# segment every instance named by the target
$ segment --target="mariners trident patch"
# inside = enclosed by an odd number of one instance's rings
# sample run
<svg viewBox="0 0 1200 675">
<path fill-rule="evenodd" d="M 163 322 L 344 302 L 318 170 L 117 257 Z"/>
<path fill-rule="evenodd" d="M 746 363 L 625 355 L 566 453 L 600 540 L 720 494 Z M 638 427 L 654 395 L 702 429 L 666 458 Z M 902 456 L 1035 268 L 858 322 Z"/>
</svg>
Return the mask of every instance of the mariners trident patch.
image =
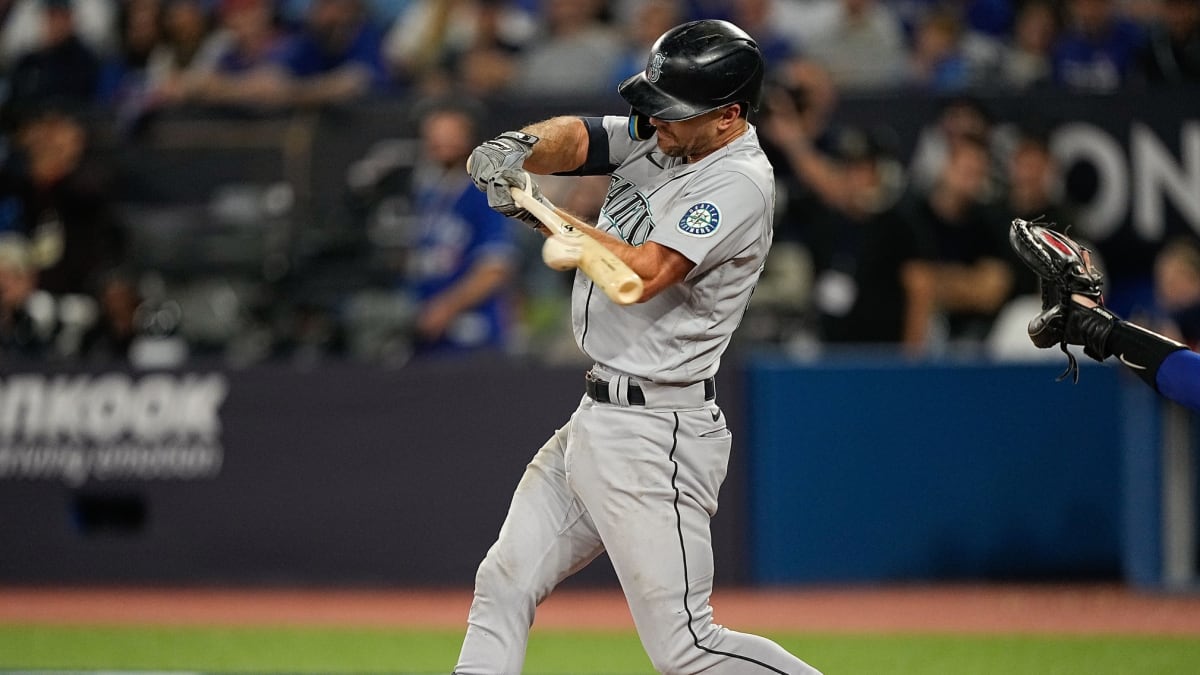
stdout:
<svg viewBox="0 0 1200 675">
<path fill-rule="evenodd" d="M 688 210 L 678 223 L 677 227 L 683 233 L 698 237 L 709 237 L 717 230 L 720 220 L 720 211 L 714 204 L 705 202 L 694 205 Z"/>
</svg>

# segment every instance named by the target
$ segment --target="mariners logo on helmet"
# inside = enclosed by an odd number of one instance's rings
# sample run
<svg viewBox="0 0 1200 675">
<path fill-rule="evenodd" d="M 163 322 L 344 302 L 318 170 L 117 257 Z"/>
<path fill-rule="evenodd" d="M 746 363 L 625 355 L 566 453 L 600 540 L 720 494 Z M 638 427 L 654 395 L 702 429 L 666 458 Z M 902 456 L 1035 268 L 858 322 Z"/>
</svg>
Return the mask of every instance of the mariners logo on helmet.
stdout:
<svg viewBox="0 0 1200 675">
<path fill-rule="evenodd" d="M 662 74 L 662 67 L 666 59 L 666 57 L 660 52 L 654 54 L 646 74 L 647 80 L 652 83 L 656 83 L 660 78 Z"/>
<path fill-rule="evenodd" d="M 680 220 L 677 227 L 681 231 L 687 234 L 699 237 L 709 237 L 717 230 L 720 220 L 720 213 L 718 208 L 713 204 L 705 202 L 697 204 L 690 208 Z"/>
</svg>

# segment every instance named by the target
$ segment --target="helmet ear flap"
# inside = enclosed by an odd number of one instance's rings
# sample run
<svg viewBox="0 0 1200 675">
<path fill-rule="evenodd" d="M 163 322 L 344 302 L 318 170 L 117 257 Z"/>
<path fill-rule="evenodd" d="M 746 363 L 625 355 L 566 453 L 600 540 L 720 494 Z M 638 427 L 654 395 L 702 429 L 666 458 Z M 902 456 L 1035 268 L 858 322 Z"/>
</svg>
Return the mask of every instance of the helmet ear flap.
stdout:
<svg viewBox="0 0 1200 675">
<path fill-rule="evenodd" d="M 654 134 L 656 130 L 654 126 L 650 124 L 649 117 L 636 109 L 631 107 L 629 117 L 628 128 L 628 132 L 632 140 L 639 141 L 649 140 Z"/>
</svg>

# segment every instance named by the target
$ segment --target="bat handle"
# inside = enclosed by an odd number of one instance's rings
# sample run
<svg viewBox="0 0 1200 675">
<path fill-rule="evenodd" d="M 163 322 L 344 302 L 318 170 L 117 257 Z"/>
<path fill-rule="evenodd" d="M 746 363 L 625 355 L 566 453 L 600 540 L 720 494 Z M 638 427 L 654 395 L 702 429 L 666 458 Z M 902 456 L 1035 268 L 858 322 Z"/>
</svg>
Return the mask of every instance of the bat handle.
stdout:
<svg viewBox="0 0 1200 675">
<path fill-rule="evenodd" d="M 644 286 L 642 279 L 614 254 L 606 249 L 602 244 L 569 223 L 545 203 L 536 199 L 527 191 L 513 187 L 511 193 L 516 204 L 526 210 L 546 226 L 551 233 L 577 238 L 581 241 L 582 253 L 580 266 L 601 288 L 610 299 L 618 304 L 627 305 L 635 303 L 642 297 Z"/>
<path fill-rule="evenodd" d="M 613 300 L 619 304 L 626 305 L 635 303 L 642 297 L 644 290 L 644 286 L 640 279 L 624 279 L 616 284 L 614 289 L 608 293 Z"/>
</svg>

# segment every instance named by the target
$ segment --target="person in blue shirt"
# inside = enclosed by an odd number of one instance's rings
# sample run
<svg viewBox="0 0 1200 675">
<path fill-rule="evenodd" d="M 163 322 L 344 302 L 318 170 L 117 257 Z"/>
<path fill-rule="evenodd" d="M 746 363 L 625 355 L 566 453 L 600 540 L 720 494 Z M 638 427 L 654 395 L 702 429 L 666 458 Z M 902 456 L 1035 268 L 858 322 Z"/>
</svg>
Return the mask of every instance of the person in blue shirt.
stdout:
<svg viewBox="0 0 1200 675">
<path fill-rule="evenodd" d="M 1073 89 L 1097 91 L 1113 91 L 1127 82 L 1136 64 L 1136 58 L 1146 38 L 1144 30 L 1136 23 L 1120 15 L 1114 0 L 1070 0 L 1067 5 L 1069 18 L 1068 27 L 1056 44 L 1052 56 L 1053 75 L 1056 82 Z"/>
<path fill-rule="evenodd" d="M 283 61 L 293 77 L 304 83 L 303 89 L 310 100 L 300 100 L 295 103 L 324 103 L 355 98 L 384 90 L 389 85 L 389 76 L 382 55 L 383 32 L 372 20 L 362 0 L 312 0 L 304 26 L 291 42 Z"/>
<path fill-rule="evenodd" d="M 420 128 L 424 161 L 414 170 L 413 193 L 417 223 L 406 266 L 405 285 L 418 304 L 414 333 L 414 356 L 461 352 L 472 350 L 505 350 L 513 326 L 507 291 L 516 269 L 517 250 L 513 238 L 514 222 L 489 208 L 486 194 L 478 190 L 462 167 L 477 142 L 475 118 L 467 107 L 441 103 L 429 107 L 422 117 Z"/>
</svg>

